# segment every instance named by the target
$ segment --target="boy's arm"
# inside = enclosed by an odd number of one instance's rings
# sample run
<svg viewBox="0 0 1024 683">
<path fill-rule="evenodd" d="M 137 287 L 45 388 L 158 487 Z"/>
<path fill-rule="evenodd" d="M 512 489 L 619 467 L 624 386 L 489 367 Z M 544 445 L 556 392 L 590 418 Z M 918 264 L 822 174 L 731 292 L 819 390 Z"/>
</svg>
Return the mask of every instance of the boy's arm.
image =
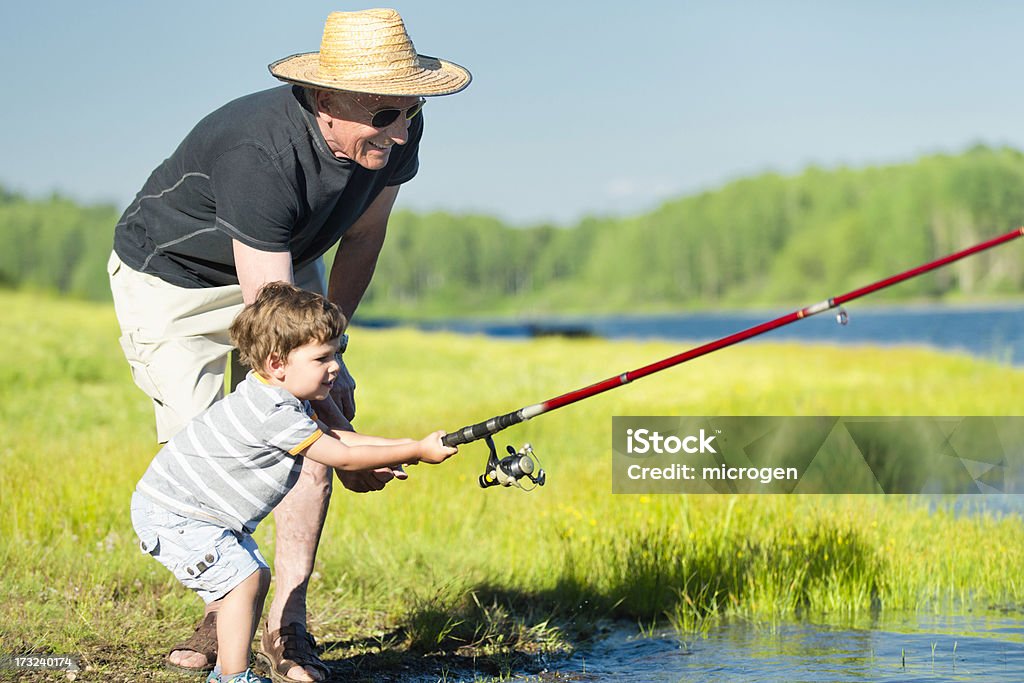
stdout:
<svg viewBox="0 0 1024 683">
<path fill-rule="evenodd" d="M 343 471 L 360 471 L 423 462 L 434 464 L 442 462 L 457 452 L 456 448 L 444 446 L 441 441 L 444 432 L 440 431 L 432 433 L 420 441 L 380 439 L 376 437 L 363 437 L 371 439 L 379 439 L 378 443 L 368 444 L 358 438 L 363 443 L 350 445 L 344 442 L 331 431 L 325 431 L 323 435 L 300 453 L 302 455 L 322 464 Z M 379 441 L 390 442 L 385 445 Z M 344 433 L 348 437 L 353 433 Z"/>
<path fill-rule="evenodd" d="M 326 425 L 320 424 L 321 430 L 325 433 L 331 433 L 348 446 L 369 445 L 389 445 L 413 442 L 415 440 L 409 439 L 391 439 L 363 434 L 348 430 L 329 429 Z M 390 474 L 395 478 L 401 480 L 407 479 L 408 475 L 405 471 L 402 466 L 389 468 Z M 376 470 L 379 472 L 388 470 Z"/>
<path fill-rule="evenodd" d="M 321 424 L 321 430 L 328 434 L 332 434 L 348 446 L 379 446 L 398 445 L 410 443 L 415 443 L 415 440 L 406 438 L 400 439 L 394 439 L 363 434 L 357 432 L 332 429 L 326 428 L 326 425 Z"/>
</svg>

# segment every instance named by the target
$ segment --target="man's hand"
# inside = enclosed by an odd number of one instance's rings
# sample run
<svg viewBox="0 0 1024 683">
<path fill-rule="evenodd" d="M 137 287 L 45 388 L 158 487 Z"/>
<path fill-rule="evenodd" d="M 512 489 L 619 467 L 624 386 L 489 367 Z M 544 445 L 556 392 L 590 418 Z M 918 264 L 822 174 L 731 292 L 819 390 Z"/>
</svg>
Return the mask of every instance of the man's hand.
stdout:
<svg viewBox="0 0 1024 683">
<path fill-rule="evenodd" d="M 408 476 L 404 470 L 400 468 L 383 468 L 371 471 L 350 472 L 335 470 L 339 479 L 345 488 L 356 493 L 362 493 L 384 489 L 385 484 L 393 479 L 405 480 Z"/>
<path fill-rule="evenodd" d="M 346 472 L 339 470 L 335 470 L 340 481 L 345 488 L 356 493 L 362 493 L 381 490 L 386 484 L 394 479 L 403 480 L 407 479 L 409 475 L 400 467 L 395 468 L 383 468 L 371 471 Z M 353 432 L 355 431 L 333 398 L 329 396 L 325 400 L 312 402 L 317 417 L 332 429 Z M 354 385 L 349 374 L 342 364 L 343 373 L 339 374 L 339 379 L 343 374 Z"/>
<path fill-rule="evenodd" d="M 355 381 L 346 366 L 343 359 L 339 359 L 340 363 L 339 373 L 331 389 L 331 397 L 340 409 L 347 421 L 353 421 L 355 414 L 355 404 L 354 393 L 356 386 Z"/>
</svg>

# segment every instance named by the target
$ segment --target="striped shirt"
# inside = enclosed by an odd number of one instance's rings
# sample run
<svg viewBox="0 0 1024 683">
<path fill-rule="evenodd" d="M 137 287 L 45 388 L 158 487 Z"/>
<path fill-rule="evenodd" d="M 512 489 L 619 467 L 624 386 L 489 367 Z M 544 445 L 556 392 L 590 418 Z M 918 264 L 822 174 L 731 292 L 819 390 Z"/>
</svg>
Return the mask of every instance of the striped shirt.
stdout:
<svg viewBox="0 0 1024 683">
<path fill-rule="evenodd" d="M 194 418 L 159 451 L 137 485 L 137 490 L 159 504 L 184 516 L 213 522 L 250 534 L 295 484 L 301 471 L 302 459 L 298 454 L 322 436 L 308 401 L 301 401 L 282 388 L 270 385 L 251 371 L 235 391 Z"/>
</svg>

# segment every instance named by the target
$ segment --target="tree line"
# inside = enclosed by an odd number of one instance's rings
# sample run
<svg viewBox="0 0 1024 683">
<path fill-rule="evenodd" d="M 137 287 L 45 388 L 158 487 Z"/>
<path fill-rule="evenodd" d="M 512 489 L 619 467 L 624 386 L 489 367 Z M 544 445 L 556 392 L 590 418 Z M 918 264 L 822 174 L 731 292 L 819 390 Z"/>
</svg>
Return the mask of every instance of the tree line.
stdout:
<svg viewBox="0 0 1024 683">
<path fill-rule="evenodd" d="M 588 217 L 569 228 L 551 226 L 512 227 L 491 216 L 399 211 L 392 216 L 385 246 L 360 314 L 414 317 L 462 315 L 635 311 L 801 303 L 840 293 L 1006 231 L 1024 222 L 1024 155 L 1016 149 L 978 146 L 962 153 L 927 156 L 910 163 L 859 169 L 808 169 L 792 177 L 769 173 L 732 182 L 718 189 L 669 201 L 651 212 L 627 218 Z M 111 205 L 84 206 L 56 195 L 43 199 L 31 199 L 0 189 L 0 225 L 9 248 L 0 253 L 0 286 L 41 288 L 88 299 L 108 299 L 105 265 L 119 211 Z M 1018 250 L 1008 248 L 984 253 L 877 295 L 888 299 L 1011 296 L 1024 292 L 1024 260 Z"/>
</svg>

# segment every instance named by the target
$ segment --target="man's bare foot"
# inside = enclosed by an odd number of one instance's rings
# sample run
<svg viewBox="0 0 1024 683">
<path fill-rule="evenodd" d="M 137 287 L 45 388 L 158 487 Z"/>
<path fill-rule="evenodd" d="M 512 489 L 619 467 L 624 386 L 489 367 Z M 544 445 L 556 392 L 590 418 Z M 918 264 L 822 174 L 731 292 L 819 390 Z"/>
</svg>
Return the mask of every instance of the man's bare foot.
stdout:
<svg viewBox="0 0 1024 683">
<path fill-rule="evenodd" d="M 212 670 L 217 658 L 216 619 L 216 612 L 212 611 L 205 614 L 201 622 L 197 625 L 193 634 L 186 640 L 175 645 L 166 658 L 165 663 L 168 668 L 189 673 L 198 673 Z"/>
<path fill-rule="evenodd" d="M 265 624 L 261 641 L 259 657 L 268 669 L 295 681 L 323 681 L 329 676 L 329 669 L 317 656 L 316 642 L 301 623 L 292 623 L 273 631 Z"/>
<path fill-rule="evenodd" d="M 173 650 L 168 657 L 168 661 L 175 666 L 182 668 L 201 670 L 207 665 L 207 657 L 200 653 L 189 650 Z"/>
</svg>

